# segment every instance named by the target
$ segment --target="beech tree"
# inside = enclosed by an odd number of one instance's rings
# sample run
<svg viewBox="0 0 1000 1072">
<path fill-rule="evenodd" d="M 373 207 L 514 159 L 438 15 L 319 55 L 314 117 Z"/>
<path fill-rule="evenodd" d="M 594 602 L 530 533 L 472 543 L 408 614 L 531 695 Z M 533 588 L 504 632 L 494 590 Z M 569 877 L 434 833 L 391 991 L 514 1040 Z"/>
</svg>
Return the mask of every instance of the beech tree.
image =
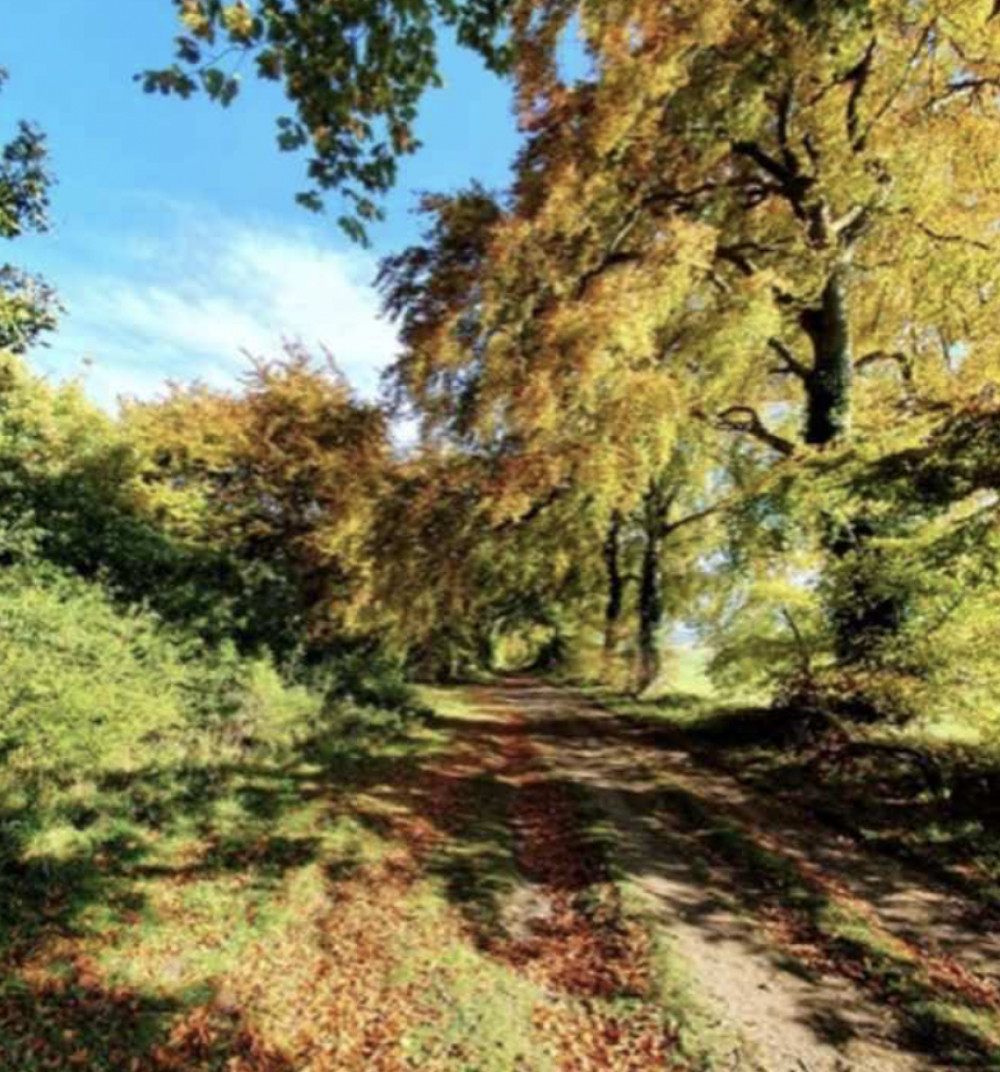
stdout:
<svg viewBox="0 0 1000 1072">
<path fill-rule="evenodd" d="M 817 447 L 849 433 L 854 409 L 865 428 L 883 419 L 884 408 L 966 389 L 994 372 L 996 165 L 988 150 L 997 132 L 996 21 L 990 4 L 859 3 L 848 5 L 739 4 L 723 0 L 706 4 L 586 6 L 582 26 L 597 74 L 573 87 L 559 82 L 554 52 L 538 47 L 521 69 L 523 107 L 534 132 L 520 164 L 516 217 L 530 221 L 524 241 L 562 250 L 563 296 L 586 305 L 609 274 L 648 277 L 667 249 L 699 264 L 698 288 L 678 319 L 676 297 L 657 288 L 630 290 L 629 319 L 674 326 L 671 353 L 712 372 L 714 417 L 788 454 L 798 442 Z M 794 404 L 804 412 L 800 435 L 776 436 L 768 428 L 768 403 Z"/>
<path fill-rule="evenodd" d="M 394 372 L 395 384 L 433 427 L 461 433 L 468 446 L 546 462 L 530 470 L 536 498 L 547 488 L 590 486 L 606 510 L 606 554 L 614 548 L 615 525 L 663 475 L 676 443 L 691 438 L 696 421 L 752 441 L 778 470 L 854 437 L 876 441 L 901 420 L 919 437 L 926 417 L 960 405 L 996 375 L 996 165 L 988 149 L 997 132 L 996 21 L 990 4 L 859 3 L 831 8 L 783 3 L 633 3 L 622 5 L 527 3 L 514 11 L 512 43 L 522 120 L 529 135 L 508 196 L 486 198 L 480 190 L 426 202 L 435 220 L 424 244 L 386 263 L 390 308 L 402 316 L 404 354 Z M 871 518 L 840 513 L 813 527 L 833 562 L 864 574 Z M 560 78 L 557 42 L 577 10 L 593 73 L 571 86 Z M 875 636 L 900 609 L 872 600 L 870 622 L 853 621 L 841 631 Z"/>
<path fill-rule="evenodd" d="M 259 566 L 291 585 L 295 600 L 282 614 L 297 621 L 271 624 L 292 625 L 317 648 L 335 637 L 359 632 L 371 592 L 373 564 L 369 554 L 369 536 L 388 465 L 388 443 L 384 416 L 377 407 L 357 401 L 336 369 L 313 363 L 307 354 L 294 348 L 282 360 L 257 363 L 243 391 L 234 393 L 198 386 L 175 388 L 162 401 L 131 404 L 126 414 L 128 426 L 145 459 L 143 508 L 169 532 L 197 546 L 222 548 L 252 568 Z"/>
</svg>

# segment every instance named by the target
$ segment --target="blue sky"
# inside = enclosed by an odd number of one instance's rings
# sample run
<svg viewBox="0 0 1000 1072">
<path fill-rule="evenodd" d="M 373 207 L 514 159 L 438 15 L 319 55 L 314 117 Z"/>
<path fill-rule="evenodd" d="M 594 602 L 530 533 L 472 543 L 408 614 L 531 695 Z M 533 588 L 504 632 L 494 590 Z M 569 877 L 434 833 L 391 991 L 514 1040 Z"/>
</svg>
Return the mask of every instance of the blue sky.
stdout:
<svg viewBox="0 0 1000 1072">
<path fill-rule="evenodd" d="M 418 130 L 425 147 L 402 165 L 399 186 L 387 201 L 387 220 L 372 230 L 373 249 L 363 252 L 342 236 L 331 215 L 314 217 L 293 203 L 293 194 L 303 187 L 303 158 L 276 151 L 273 122 L 283 103 L 279 90 L 249 81 L 242 96 L 228 112 L 201 100 L 180 101 L 144 95 L 131 78 L 136 71 L 168 62 L 177 28 L 171 0 L 8 0 L 0 16 L 0 63 L 11 75 L 0 100 L 0 135 L 5 139 L 18 117 L 34 120 L 47 132 L 58 183 L 53 195 L 53 232 L 12 243 L 2 257 L 43 274 L 59 289 L 67 310 L 58 334 L 31 356 L 34 366 L 60 378 L 84 373 L 87 390 L 102 404 L 111 405 L 119 394 L 154 396 L 168 379 L 231 383 L 246 365 L 240 351 L 276 353 L 283 337 L 329 347 L 354 383 L 369 395 L 377 389 L 378 374 L 395 351 L 392 327 L 380 319 L 371 281 L 378 256 L 404 246 L 418 235 L 419 222 L 412 213 L 416 191 L 456 189 L 475 177 L 489 186 L 503 186 L 518 143 L 508 87 L 482 70 L 476 58 L 448 45 L 443 58 L 447 87 L 426 98 Z"/>
</svg>

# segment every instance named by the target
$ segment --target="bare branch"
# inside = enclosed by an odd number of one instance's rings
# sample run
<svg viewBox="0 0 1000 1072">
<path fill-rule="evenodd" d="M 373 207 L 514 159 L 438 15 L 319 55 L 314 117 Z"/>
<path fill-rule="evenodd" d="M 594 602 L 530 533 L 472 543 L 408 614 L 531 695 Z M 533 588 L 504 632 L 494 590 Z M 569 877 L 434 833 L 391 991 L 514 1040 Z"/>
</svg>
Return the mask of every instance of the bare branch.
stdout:
<svg viewBox="0 0 1000 1072">
<path fill-rule="evenodd" d="M 968 245 L 986 252 L 993 252 L 995 247 L 989 243 L 982 240 L 960 235 L 940 233 L 921 221 L 917 221 L 915 226 L 928 237 L 937 242 Z"/>
<path fill-rule="evenodd" d="M 868 207 L 864 205 L 857 205 L 834 221 L 830 225 L 834 235 L 839 235 L 856 227 L 863 225 L 865 217 L 868 211 Z"/>
<path fill-rule="evenodd" d="M 801 667 L 804 677 L 807 681 L 812 679 L 813 673 L 811 659 L 808 647 L 794 617 L 788 607 L 784 606 L 781 610 L 782 615 L 789 627 L 794 637 L 799 653 Z"/>
<path fill-rule="evenodd" d="M 906 383 L 913 383 L 913 372 L 912 361 L 903 351 L 894 351 L 876 350 L 862 356 L 856 360 L 854 366 L 856 370 L 861 371 L 876 364 L 884 362 L 894 363 L 899 367 L 902 378 Z"/>
<path fill-rule="evenodd" d="M 764 423 L 755 409 L 748 406 L 733 406 L 719 414 L 716 419 L 718 426 L 726 430 L 750 435 L 771 447 L 774 451 L 785 457 L 791 457 L 795 452 L 795 444 L 771 431 Z"/>
<path fill-rule="evenodd" d="M 745 253 L 747 247 L 740 245 L 729 246 L 721 245 L 716 248 L 716 255 L 722 260 L 730 262 L 745 276 L 750 277 L 756 273 L 758 267 Z"/>
<path fill-rule="evenodd" d="M 1000 89 L 1000 76 L 972 78 L 950 82 L 947 87 L 930 102 L 931 106 L 939 104 L 953 97 L 964 93 L 977 94 L 985 88 Z"/>
<path fill-rule="evenodd" d="M 508 518 L 493 526 L 493 532 L 502 533 L 519 527 L 529 523 L 559 501 L 571 488 L 567 485 L 557 485 L 551 489 L 545 497 L 534 502 L 526 512 L 517 517 Z"/>
<path fill-rule="evenodd" d="M 798 159 L 791 147 L 790 126 L 794 92 L 794 81 L 792 80 L 774 102 L 776 107 L 777 117 L 777 135 L 784 165 L 789 174 L 796 175 L 800 173 L 800 167 Z"/>
<path fill-rule="evenodd" d="M 780 357 L 784 364 L 777 371 L 781 374 L 792 374 L 804 381 L 810 377 L 810 369 L 796 357 L 789 347 L 779 339 L 772 338 L 768 340 L 769 347 Z"/>
</svg>

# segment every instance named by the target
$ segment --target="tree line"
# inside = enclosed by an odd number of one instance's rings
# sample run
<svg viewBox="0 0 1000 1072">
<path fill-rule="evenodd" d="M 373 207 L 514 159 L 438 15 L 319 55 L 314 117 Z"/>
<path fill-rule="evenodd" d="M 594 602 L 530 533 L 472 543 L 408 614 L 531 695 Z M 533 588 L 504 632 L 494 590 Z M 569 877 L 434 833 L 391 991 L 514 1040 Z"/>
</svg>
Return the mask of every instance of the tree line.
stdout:
<svg viewBox="0 0 1000 1072">
<path fill-rule="evenodd" d="M 282 82 L 295 114 L 279 118 L 281 149 L 310 151 L 308 207 L 343 194 L 345 227 L 359 239 L 407 151 L 421 93 L 437 82 L 438 31 L 445 25 L 511 82 L 524 138 L 508 190 L 465 189 L 425 195 L 423 240 L 383 260 L 378 283 L 401 340 L 380 405 L 360 401 L 333 367 L 297 351 L 256 365 L 239 390 L 178 386 L 157 402 L 129 403 L 114 420 L 91 411 L 77 394 L 37 383 L 15 355 L 5 365 L 4 412 L 8 427 L 7 559 L 22 546 L 199 635 L 300 665 L 350 650 L 385 653 L 413 672 L 443 677 L 519 662 L 568 667 L 644 690 L 664 682 L 663 655 L 681 624 L 707 648 L 718 683 L 763 690 L 778 703 L 863 719 L 903 720 L 945 708 L 980 716 L 996 704 L 997 335 L 998 108 L 1000 20 L 987 0 L 916 4 L 908 0 L 574 3 L 546 0 L 342 4 L 181 0 L 177 63 L 143 75 L 144 88 L 187 96 L 201 89 L 228 105 L 238 92 L 226 55 L 250 53 L 261 77 Z M 46 192 L 40 134 L 24 127 L 3 156 L 4 235 L 43 225 Z M 0 306 L 4 347 L 23 352 L 53 317 L 47 292 L 11 273 Z M 568 79 L 562 53 L 572 32 L 586 56 L 586 74 Z M 417 445 L 394 447 L 391 422 L 405 417 L 420 426 Z M 26 433 L 39 406 L 59 415 Z"/>
</svg>

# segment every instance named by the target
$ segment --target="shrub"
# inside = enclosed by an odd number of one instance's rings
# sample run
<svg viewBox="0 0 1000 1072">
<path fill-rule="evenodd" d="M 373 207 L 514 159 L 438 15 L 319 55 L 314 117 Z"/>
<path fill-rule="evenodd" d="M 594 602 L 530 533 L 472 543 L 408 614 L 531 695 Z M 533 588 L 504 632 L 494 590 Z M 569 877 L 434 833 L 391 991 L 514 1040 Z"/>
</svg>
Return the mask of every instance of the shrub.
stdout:
<svg viewBox="0 0 1000 1072">
<path fill-rule="evenodd" d="M 332 656 L 303 672 L 308 684 L 324 694 L 328 705 L 333 706 L 344 701 L 352 701 L 360 705 L 415 714 L 423 711 L 414 690 L 408 681 L 403 663 L 382 653 L 360 649 Z"/>
<path fill-rule="evenodd" d="M 184 687 L 190 672 L 177 645 L 164 634 L 152 614 L 116 607 L 99 587 L 37 565 L 14 568 L 0 575 L 0 745 L 8 765 L 23 772 L 50 773 L 126 766 L 155 751 L 154 744 L 181 731 L 186 722 Z"/>
</svg>

